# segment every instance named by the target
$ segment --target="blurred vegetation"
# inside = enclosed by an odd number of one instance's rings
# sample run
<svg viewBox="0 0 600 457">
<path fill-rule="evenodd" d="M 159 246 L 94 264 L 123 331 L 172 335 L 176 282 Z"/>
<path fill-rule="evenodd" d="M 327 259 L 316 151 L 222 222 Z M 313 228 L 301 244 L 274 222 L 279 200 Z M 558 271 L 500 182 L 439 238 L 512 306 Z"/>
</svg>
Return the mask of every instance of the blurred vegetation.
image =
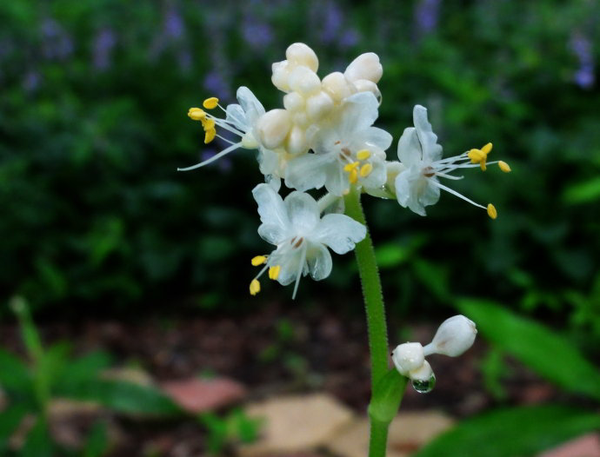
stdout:
<svg viewBox="0 0 600 457">
<path fill-rule="evenodd" d="M 457 2 L 426 0 L 407 2 L 280 1 L 166 1 L 128 4 L 114 0 L 89 1 L 0 2 L 0 203 L 3 211 L 0 227 L 0 294 L 5 298 L 17 293 L 28 297 L 34 309 L 54 315 L 86 312 L 135 313 L 155 303 L 158 310 L 177 300 L 192 309 L 248 310 L 247 284 L 253 275 L 248 259 L 267 248 L 257 235 L 258 218 L 249 192 L 261 179 L 252 152 L 241 151 L 208 168 L 188 173 L 176 173 L 176 167 L 193 164 L 216 148 L 203 146 L 201 129 L 186 117 L 187 109 L 212 94 L 232 103 L 236 87 L 247 84 L 269 109 L 281 105 L 281 95 L 270 83 L 270 63 L 283 59 L 287 44 L 302 40 L 315 49 L 321 60 L 320 75 L 342 68 L 361 52 L 378 52 L 384 65 L 380 125 L 398 137 L 411 122 L 412 105 L 424 104 L 448 156 L 493 141 L 493 156 L 510 162 L 514 172 L 506 176 L 496 170 L 468 175 L 458 189 L 479 202 L 493 201 L 501 216 L 492 223 L 485 214 L 446 193 L 425 220 L 389 201 L 366 201 L 383 266 L 383 279 L 392 315 L 401 317 L 409 308 L 424 315 L 451 303 L 450 296 L 463 295 L 493 297 L 520 310 L 564 321 L 579 340 L 600 342 L 600 218 L 600 128 L 600 95 L 594 73 L 600 50 L 600 4 L 588 0 L 532 2 L 478 0 Z M 304 280 L 297 303 L 307 305 L 329 296 L 359 293 L 350 256 L 337 258 L 332 278 L 321 285 Z M 250 308 L 274 299 L 289 300 L 290 290 L 273 285 Z M 395 144 L 388 153 L 395 158 Z"/>
</svg>

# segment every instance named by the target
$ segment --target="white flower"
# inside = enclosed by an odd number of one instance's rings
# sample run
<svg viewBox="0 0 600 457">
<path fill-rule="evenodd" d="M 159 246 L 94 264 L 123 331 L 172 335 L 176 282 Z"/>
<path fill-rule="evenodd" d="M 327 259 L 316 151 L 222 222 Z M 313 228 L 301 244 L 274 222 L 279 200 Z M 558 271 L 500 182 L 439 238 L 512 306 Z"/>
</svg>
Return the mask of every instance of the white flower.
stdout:
<svg viewBox="0 0 600 457">
<path fill-rule="evenodd" d="M 308 194 L 296 191 L 292 192 L 283 200 L 273 188 L 265 184 L 260 184 L 253 191 L 253 195 L 258 205 L 258 210 L 262 223 L 258 230 L 259 235 L 266 241 L 277 247 L 269 256 L 258 256 L 252 259 L 253 266 L 265 265 L 250 286 L 250 291 L 253 296 L 260 291 L 259 277 L 268 269 L 270 278 L 285 286 L 295 281 L 293 297 L 295 297 L 301 276 L 309 274 L 317 281 L 328 277 L 332 269 L 332 260 L 328 248 L 341 255 L 352 250 L 366 235 L 366 227 L 344 214 L 328 214 L 321 217 L 318 203 Z"/>
<path fill-rule="evenodd" d="M 218 104 L 218 99 L 212 97 L 204 101 L 203 106 L 207 109 L 219 108 L 226 113 L 225 119 L 219 118 L 199 108 L 191 108 L 188 113 L 189 117 L 202 123 L 205 133 L 205 143 L 210 143 L 216 136 L 231 145 L 207 160 L 192 166 L 178 169 L 180 171 L 188 171 L 205 166 L 240 148 L 251 149 L 265 149 L 258 140 L 258 132 L 256 127 L 259 119 L 266 113 L 262 104 L 247 87 L 241 86 L 236 93 L 239 104 L 231 104 L 224 108 Z M 240 137 L 240 141 L 236 143 L 222 137 L 215 132 L 217 126 Z"/>
<path fill-rule="evenodd" d="M 324 187 L 331 193 L 340 197 L 354 184 L 359 184 L 366 188 L 379 188 L 386 182 L 385 150 L 391 145 L 392 136 L 384 130 L 371 126 L 378 117 L 378 101 L 371 92 L 361 92 L 353 95 L 345 99 L 338 114 L 326 124 L 320 124 L 319 129 L 312 138 L 312 148 L 315 152 L 292 158 L 288 163 L 285 174 L 286 185 L 302 191 Z"/>
<path fill-rule="evenodd" d="M 485 171 L 487 156 L 492 148 L 491 142 L 480 149 L 474 149 L 454 157 L 442 159 L 442 147 L 437 142 L 437 136 L 433 133 L 431 125 L 428 121 L 426 108 L 416 104 L 413 113 L 414 127 L 406 128 L 398 143 L 398 158 L 406 169 L 397 175 L 395 182 L 396 197 L 401 206 L 407 207 L 417 214 L 426 216 L 425 206 L 433 205 L 439 200 L 440 190 L 444 190 L 476 206 L 487 210 L 489 216 L 495 220 L 497 213 L 491 202 L 487 207 L 476 203 L 454 190 L 440 183 L 438 178 L 444 178 L 454 180 L 462 179 L 462 176 L 456 176 L 449 174 L 456 169 L 479 167 Z M 499 164 L 500 168 L 506 172 L 511 170 L 504 162 L 489 162 Z"/>
<path fill-rule="evenodd" d="M 462 315 L 456 315 L 444 321 L 438 329 L 431 343 L 423 347 L 419 342 L 409 342 L 398 345 L 392 352 L 392 360 L 398 372 L 414 381 L 427 381 L 433 376 L 433 372 L 425 357 L 434 354 L 438 354 L 453 357 L 460 356 L 473 345 L 477 332 L 475 323 Z"/>
</svg>

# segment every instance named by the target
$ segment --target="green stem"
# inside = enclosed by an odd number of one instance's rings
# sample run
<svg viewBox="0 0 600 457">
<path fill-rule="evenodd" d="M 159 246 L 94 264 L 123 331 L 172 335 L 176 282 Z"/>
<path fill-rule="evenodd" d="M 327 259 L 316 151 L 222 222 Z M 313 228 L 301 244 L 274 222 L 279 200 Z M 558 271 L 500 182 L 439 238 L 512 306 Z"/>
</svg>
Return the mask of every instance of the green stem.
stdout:
<svg viewBox="0 0 600 457">
<path fill-rule="evenodd" d="M 360 192 L 353 188 L 345 198 L 345 210 L 346 214 L 367 227 L 367 234 L 364 240 L 356 245 L 355 252 L 366 310 L 369 346 L 371 359 L 371 371 L 372 387 L 388 372 L 388 349 L 386 319 L 382 290 L 374 249 L 360 200 Z"/>
<path fill-rule="evenodd" d="M 387 332 L 384 303 L 380 278 L 374 250 L 360 198 L 360 191 L 352 187 L 345 199 L 345 206 L 346 214 L 367 227 L 367 233 L 365 239 L 356 245 L 355 252 L 365 305 L 367 322 L 369 347 L 371 360 L 371 372 L 372 402 L 376 387 L 388 371 L 388 351 Z M 377 420 L 370 411 L 370 426 L 369 457 L 385 457 L 386 451 L 389 422 Z"/>
</svg>

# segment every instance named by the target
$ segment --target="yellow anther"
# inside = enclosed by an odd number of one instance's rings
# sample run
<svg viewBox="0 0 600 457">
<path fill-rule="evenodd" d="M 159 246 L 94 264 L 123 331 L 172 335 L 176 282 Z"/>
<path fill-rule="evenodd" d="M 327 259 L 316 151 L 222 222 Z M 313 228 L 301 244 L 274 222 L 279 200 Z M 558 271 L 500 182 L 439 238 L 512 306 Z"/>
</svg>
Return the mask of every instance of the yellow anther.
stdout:
<svg viewBox="0 0 600 457">
<path fill-rule="evenodd" d="M 198 121 L 204 121 L 206 118 L 206 114 L 202 109 L 195 107 L 191 108 L 190 108 L 188 112 L 188 116 L 193 120 Z"/>
<path fill-rule="evenodd" d="M 355 167 L 354 170 L 353 168 L 349 173 L 349 180 L 351 184 L 356 184 L 358 180 L 358 172 Z"/>
<path fill-rule="evenodd" d="M 485 160 L 487 156 L 482 150 L 476 149 L 472 149 L 468 152 L 468 156 L 472 163 L 479 163 L 483 160 Z"/>
<path fill-rule="evenodd" d="M 363 161 L 367 159 L 371 156 L 371 152 L 365 148 L 357 153 L 357 159 Z"/>
<path fill-rule="evenodd" d="M 270 279 L 273 280 L 277 280 L 278 277 L 280 273 L 281 268 L 278 264 L 277 266 L 273 266 L 269 268 L 269 270 L 268 274 Z"/>
<path fill-rule="evenodd" d="M 265 263 L 267 259 L 267 257 L 265 256 L 256 256 L 251 259 L 251 264 L 254 266 L 258 266 Z"/>
<path fill-rule="evenodd" d="M 373 167 L 370 163 L 366 163 L 368 164 L 363 165 L 360 170 L 360 176 L 364 178 L 365 177 L 367 177 L 372 171 Z"/>
<path fill-rule="evenodd" d="M 494 205 L 490 203 L 489 203 L 487 207 L 487 212 L 488 214 L 491 219 L 496 219 L 497 217 L 497 211 Z"/>
<path fill-rule="evenodd" d="M 260 283 L 257 279 L 253 279 L 250 284 L 249 288 L 250 294 L 254 296 L 259 293 L 261 289 L 260 284 Z"/>
<path fill-rule="evenodd" d="M 344 171 L 349 173 L 356 169 L 360 164 L 357 160 L 356 162 L 350 163 L 344 166 Z"/>
<path fill-rule="evenodd" d="M 490 141 L 490 143 L 488 143 L 481 148 L 481 152 L 485 154 L 487 156 L 491 151 L 493 147 L 493 145 Z"/>
<path fill-rule="evenodd" d="M 215 123 L 214 119 L 207 119 L 203 121 L 202 120 L 203 129 L 206 131 L 215 129 Z"/>
<path fill-rule="evenodd" d="M 204 100 L 203 105 L 204 108 L 209 109 L 213 109 L 217 107 L 219 102 L 218 98 L 214 97 L 211 97 Z"/>
<path fill-rule="evenodd" d="M 213 141 L 216 136 L 216 130 L 213 128 L 205 131 L 205 136 L 204 143 L 207 144 L 208 144 Z"/>
<path fill-rule="evenodd" d="M 503 161 L 499 161 L 498 164 L 499 168 L 505 173 L 507 173 L 511 172 L 511 168 L 510 167 L 507 163 Z"/>
</svg>

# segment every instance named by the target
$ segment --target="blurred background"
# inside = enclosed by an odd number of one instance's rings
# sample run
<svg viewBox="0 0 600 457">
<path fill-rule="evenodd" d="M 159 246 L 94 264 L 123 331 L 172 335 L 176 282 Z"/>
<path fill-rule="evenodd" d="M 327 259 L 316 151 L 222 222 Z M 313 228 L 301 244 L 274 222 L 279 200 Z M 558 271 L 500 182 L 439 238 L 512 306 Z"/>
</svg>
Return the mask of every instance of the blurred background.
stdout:
<svg viewBox="0 0 600 457">
<path fill-rule="evenodd" d="M 16 318 L 8 304 L 11 297 L 22 296 L 40 329 L 42 346 L 66 339 L 76 355 L 98 350 L 112 357 L 111 365 L 143 368 L 159 381 L 198 376 L 231 376 L 260 396 L 324 390 L 360 413 L 368 401 L 368 365 L 360 288 L 352 256 L 336 257 L 332 276 L 321 284 L 303 280 L 295 302 L 290 289 L 269 283 L 257 297 L 248 296 L 248 285 L 255 273 L 248 260 L 268 248 L 256 233 L 259 222 L 250 190 L 262 180 L 252 151 L 239 151 L 203 169 L 185 173 L 175 171 L 220 151 L 218 141 L 205 147 L 200 126 L 186 118 L 187 109 L 212 95 L 230 104 L 239 85 L 248 86 L 269 109 L 281 106 L 282 95 L 270 84 L 271 64 L 284 59 L 286 46 L 298 40 L 310 45 L 320 58 L 319 75 L 341 70 L 361 52 L 377 52 L 385 69 L 379 87 L 384 97 L 377 126 L 387 129 L 395 139 L 388 156 L 395 159 L 395 145 L 404 128 L 411 125 L 412 107 L 418 103 L 429 108 L 430 118 L 447 157 L 493 141 L 493 160 L 502 159 L 512 165 L 512 174 L 472 172 L 455 188 L 479 203 L 494 202 L 500 216 L 493 222 L 484 213 L 446 193 L 424 219 L 390 201 L 365 199 L 387 299 L 391 346 L 408 339 L 430 339 L 440 321 L 481 299 L 491 300 L 518 322 L 540 322 L 586 361 L 586 379 L 595 380 L 600 340 L 600 93 L 596 76 L 600 49 L 600 3 L 590 0 L 531 2 L 480 0 L 453 2 L 437 0 L 351 2 L 342 0 L 204 1 L 165 0 L 148 2 L 49 0 L 0 2 L 0 276 L 2 342 L 7 354 L 25 360 L 33 372 L 31 347 L 18 336 L 29 318 Z M 598 409 L 599 394 L 593 401 L 543 369 L 502 342 L 519 336 L 483 323 L 483 341 L 466 360 L 439 361 L 438 388 L 426 397 L 407 397 L 407 408 L 439 408 L 459 420 L 504 407 L 552 401 Z M 134 444 L 188 424 L 179 418 L 174 425 L 134 425 L 121 432 Z M 198 450 L 178 454 L 170 448 L 140 455 L 204 455 L 210 419 L 198 425 Z M 96 455 L 119 455 L 119 444 L 111 448 Z M 539 350 L 549 362 L 554 354 Z M 10 452 L 20 452 L 13 439 Z"/>
</svg>

